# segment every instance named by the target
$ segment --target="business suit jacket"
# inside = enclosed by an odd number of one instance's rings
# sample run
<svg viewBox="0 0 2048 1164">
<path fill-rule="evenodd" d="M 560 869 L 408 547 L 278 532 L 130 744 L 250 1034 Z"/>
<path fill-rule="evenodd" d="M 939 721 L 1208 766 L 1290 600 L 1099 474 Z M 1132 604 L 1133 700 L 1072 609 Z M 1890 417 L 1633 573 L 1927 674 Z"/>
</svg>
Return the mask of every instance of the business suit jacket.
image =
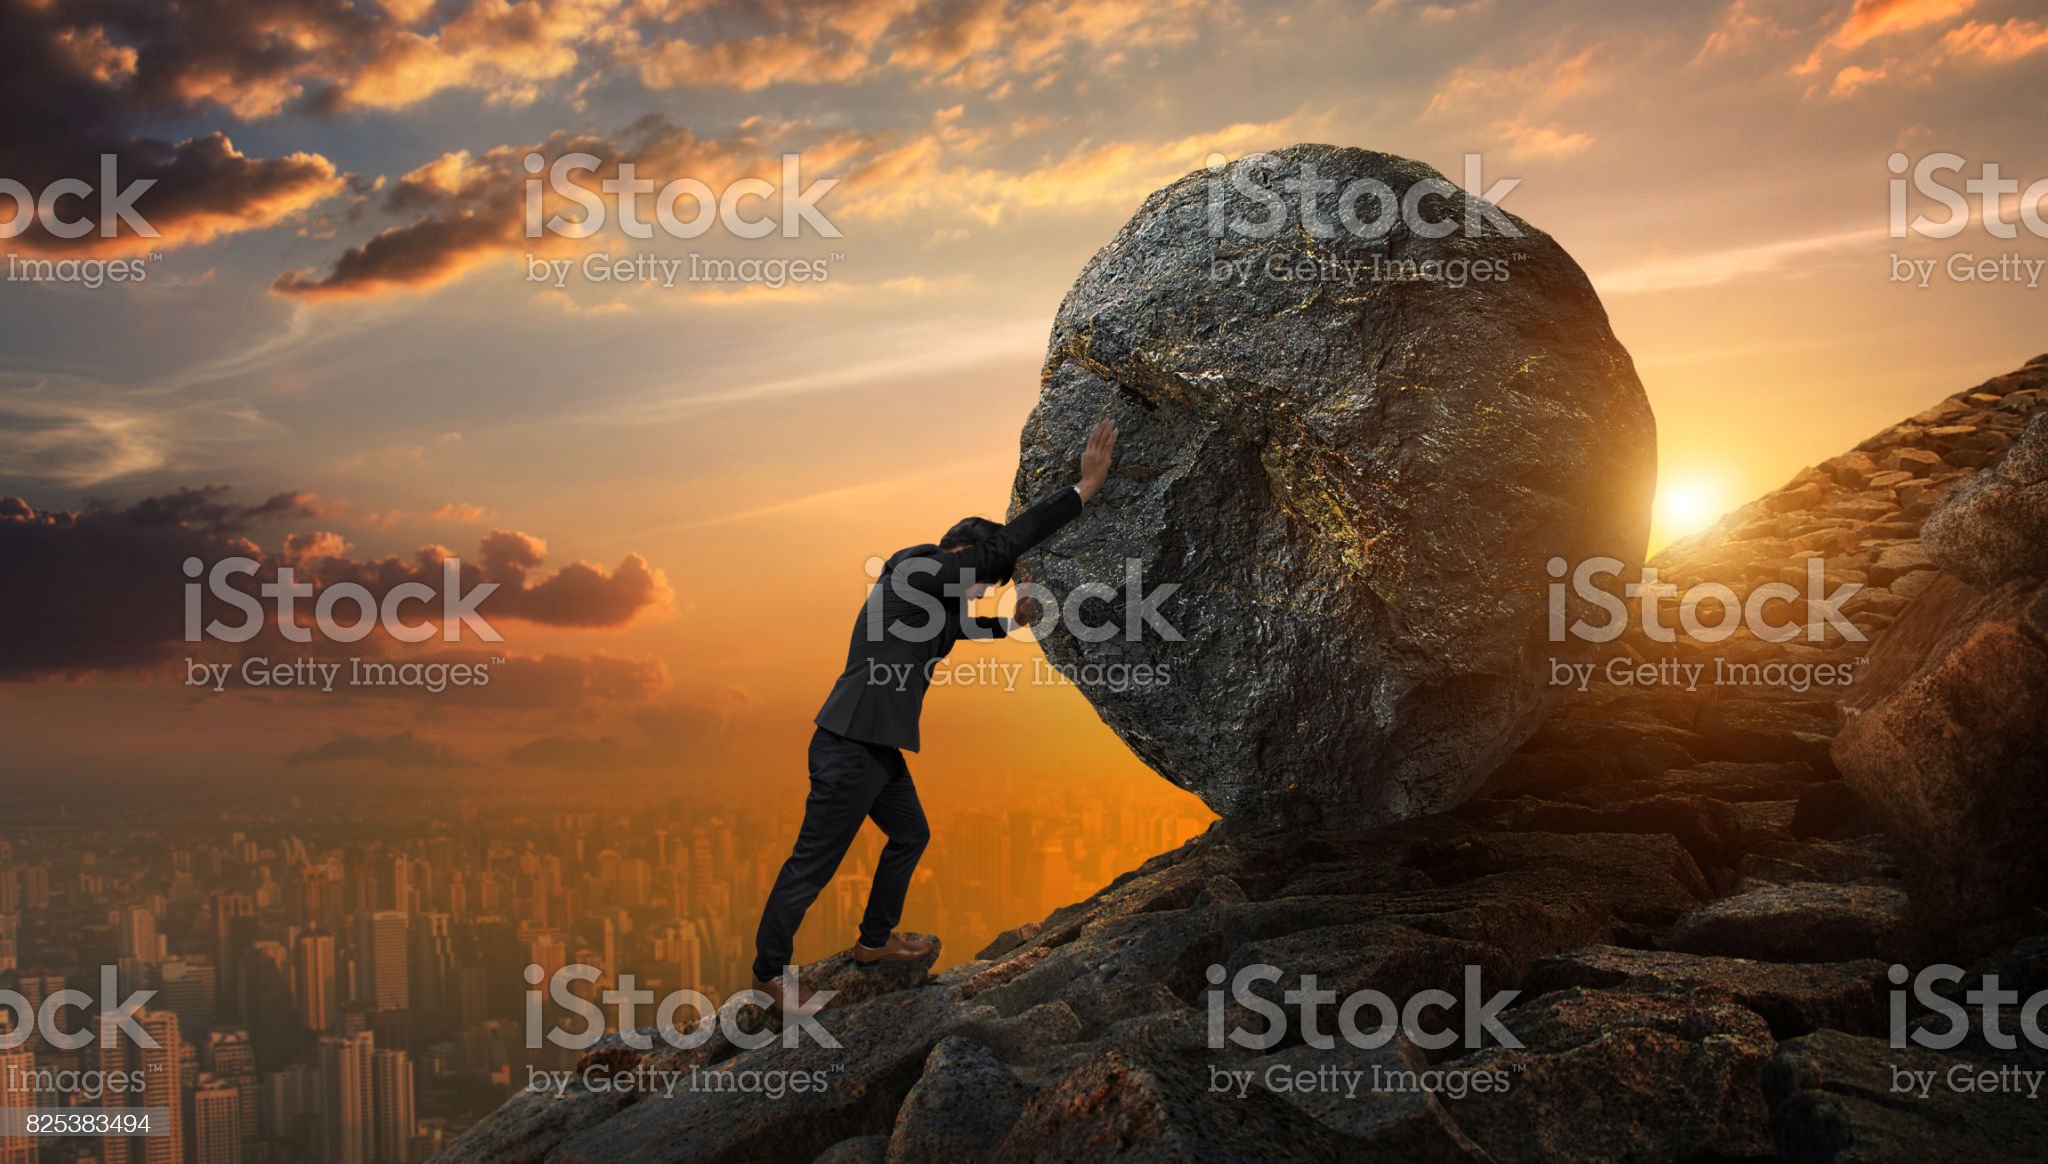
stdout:
<svg viewBox="0 0 2048 1164">
<path fill-rule="evenodd" d="M 1038 502 L 978 545 L 948 553 L 929 543 L 900 550 L 888 560 L 853 629 L 846 665 L 814 721 L 819 727 L 857 741 L 915 751 L 919 749 L 919 719 L 932 668 L 962 637 L 1002 637 L 1003 619 L 968 616 L 964 588 L 971 583 L 999 583 L 1010 578 L 1018 558 L 1082 512 L 1078 491 L 1068 487 Z"/>
</svg>

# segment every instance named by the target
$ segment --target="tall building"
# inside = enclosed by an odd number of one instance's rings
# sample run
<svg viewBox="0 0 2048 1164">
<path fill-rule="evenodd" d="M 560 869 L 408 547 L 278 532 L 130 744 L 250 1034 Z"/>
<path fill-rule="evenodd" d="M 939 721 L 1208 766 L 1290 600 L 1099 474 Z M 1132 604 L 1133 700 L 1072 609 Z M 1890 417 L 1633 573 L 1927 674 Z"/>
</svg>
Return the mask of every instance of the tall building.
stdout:
<svg viewBox="0 0 2048 1164">
<path fill-rule="evenodd" d="M 105 1014 L 96 1017 L 96 1032 L 94 1040 L 85 1053 L 95 1058 L 94 1068 L 102 1073 L 102 1079 L 131 1071 L 130 1059 L 133 1049 L 119 1023 Z M 132 1141 L 124 1137 L 106 1137 L 101 1143 L 100 1157 L 103 1164 L 129 1164 L 141 1158 Z M 143 1100 L 138 1094 L 109 1090 L 97 1101 L 99 1106 L 109 1108 L 140 1106 Z"/>
<path fill-rule="evenodd" d="M 135 1013 L 135 1021 L 157 1046 L 135 1046 L 131 1053 L 132 1070 L 140 1071 L 144 1085 L 135 1106 L 164 1109 L 168 1128 L 155 1135 L 135 1138 L 131 1159 L 141 1164 L 184 1164 L 182 1081 L 183 1047 L 177 1016 L 169 1011 L 141 1010 Z"/>
<path fill-rule="evenodd" d="M 0 1120 L 6 1119 L 10 1109 L 28 1109 L 37 1106 L 37 1093 L 17 1082 L 35 1070 L 35 1055 L 25 1047 L 0 1050 Z M 10 1132 L 6 1123 L 0 1123 L 0 1164 L 38 1164 L 38 1139 L 19 1130 Z M 5 1019 L 0 1017 L 0 1030 L 12 1030 Z"/>
<path fill-rule="evenodd" d="M 242 1126 L 242 1109 L 243 1095 L 240 1089 L 209 1074 L 201 1074 L 192 1089 L 189 1118 L 191 1164 L 241 1164 L 243 1143 Z"/>
<path fill-rule="evenodd" d="M 226 1085 L 235 1087 L 240 1095 L 241 1139 L 245 1147 L 255 1144 L 261 1137 L 260 1117 L 261 1091 L 254 1050 L 247 1032 L 239 1030 L 217 1030 L 209 1034 L 205 1063 L 209 1072 Z"/>
<path fill-rule="evenodd" d="M 373 1058 L 373 1081 L 375 1122 L 374 1157 L 380 1164 L 407 1164 L 410 1146 L 417 1126 L 414 1104 L 414 1072 L 410 1057 L 406 1052 L 397 1050 L 377 1050 Z"/>
<path fill-rule="evenodd" d="M 164 940 L 158 929 L 154 911 L 145 907 L 128 907 L 114 911 L 111 917 L 123 982 L 140 984 L 147 980 L 147 970 L 155 967 L 163 958 Z"/>
<path fill-rule="evenodd" d="M 214 966 L 203 958 L 165 960 L 159 968 L 160 1005 L 178 1016 L 181 1031 L 189 1033 L 196 1041 L 216 1024 L 216 986 Z"/>
<path fill-rule="evenodd" d="M 216 1002 L 218 1010 L 232 1012 L 238 998 L 238 952 L 252 938 L 253 918 L 256 911 L 255 900 L 251 894 L 240 892 L 223 892 L 215 895 L 212 908 L 214 951 L 214 965 L 217 969 Z"/>
<path fill-rule="evenodd" d="M 0 910 L 0 974 L 15 971 L 18 966 L 19 914 Z"/>
<path fill-rule="evenodd" d="M 401 1010 L 407 1007 L 410 983 L 407 963 L 408 915 L 398 910 L 372 910 L 359 919 L 357 950 L 359 976 L 356 985 L 358 999 L 373 1010 Z"/>
<path fill-rule="evenodd" d="M 323 931 L 312 930 L 300 934 L 295 944 L 294 957 L 294 979 L 296 1001 L 301 1027 L 319 1035 L 334 1031 L 339 1011 L 336 976 L 336 949 L 334 936 Z"/>
<path fill-rule="evenodd" d="M 280 943 L 266 940 L 255 942 L 241 954 L 239 980 L 240 1003 L 238 1008 L 249 1030 L 260 1070 L 272 1070 L 296 1059 L 305 1045 L 294 1004 L 290 970 L 291 957 Z"/>
<path fill-rule="evenodd" d="M 446 912 L 424 912 L 412 916 L 410 920 L 411 951 L 409 965 L 411 979 L 409 996 L 410 1010 L 432 1029 L 444 1028 L 449 1001 L 450 980 L 455 964 L 451 918 Z"/>
<path fill-rule="evenodd" d="M 263 1076 L 261 1125 L 264 1139 L 293 1150 L 285 1157 L 317 1156 L 322 1133 L 319 1116 L 322 1086 L 319 1068 L 301 1062 Z"/>
<path fill-rule="evenodd" d="M 329 1036 L 319 1040 L 321 1155 L 324 1164 L 369 1164 L 374 1121 L 373 1067 L 374 1039 L 367 1031 L 348 1036 Z"/>
</svg>

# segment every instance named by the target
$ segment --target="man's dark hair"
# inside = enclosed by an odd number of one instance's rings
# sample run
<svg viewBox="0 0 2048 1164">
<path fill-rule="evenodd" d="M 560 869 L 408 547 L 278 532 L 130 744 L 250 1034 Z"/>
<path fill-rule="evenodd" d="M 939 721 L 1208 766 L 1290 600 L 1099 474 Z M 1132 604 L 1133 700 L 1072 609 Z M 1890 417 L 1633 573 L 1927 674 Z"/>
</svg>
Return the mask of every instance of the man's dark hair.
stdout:
<svg viewBox="0 0 2048 1164">
<path fill-rule="evenodd" d="M 950 527 L 939 543 L 942 550 L 951 550 L 979 544 L 993 536 L 1003 528 L 1001 524 L 981 516 L 971 516 L 960 520 Z"/>
</svg>

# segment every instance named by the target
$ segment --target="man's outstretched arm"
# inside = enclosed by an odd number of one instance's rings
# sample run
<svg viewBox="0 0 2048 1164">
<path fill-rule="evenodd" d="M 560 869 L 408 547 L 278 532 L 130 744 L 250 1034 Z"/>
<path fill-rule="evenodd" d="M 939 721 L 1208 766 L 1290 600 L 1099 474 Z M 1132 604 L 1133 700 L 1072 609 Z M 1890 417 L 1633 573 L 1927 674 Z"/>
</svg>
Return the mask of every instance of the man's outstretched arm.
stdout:
<svg viewBox="0 0 2048 1164">
<path fill-rule="evenodd" d="M 1093 427 L 1081 457 L 1081 474 L 1078 483 L 1038 502 L 1003 527 L 999 533 L 976 548 L 986 560 L 976 561 L 977 576 L 985 579 L 1009 574 L 1017 558 L 1050 536 L 1079 513 L 1082 505 L 1094 497 L 1106 480 L 1119 431 L 1113 419 L 1104 419 Z"/>
</svg>

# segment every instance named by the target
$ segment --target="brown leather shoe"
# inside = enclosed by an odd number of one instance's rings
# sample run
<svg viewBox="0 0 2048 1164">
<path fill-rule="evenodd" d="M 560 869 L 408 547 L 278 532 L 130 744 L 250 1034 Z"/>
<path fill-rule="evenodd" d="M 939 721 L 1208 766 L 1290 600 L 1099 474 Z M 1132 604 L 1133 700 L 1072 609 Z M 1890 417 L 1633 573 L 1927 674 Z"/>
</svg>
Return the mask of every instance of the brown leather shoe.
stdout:
<svg viewBox="0 0 2048 1164">
<path fill-rule="evenodd" d="M 806 1008 L 816 992 L 798 980 L 793 999 L 785 988 L 784 976 L 780 975 L 767 980 L 753 980 L 752 988 L 769 996 L 773 1001 L 768 1008 L 786 1015 L 794 1011 Z"/>
<path fill-rule="evenodd" d="M 921 937 L 912 937 L 899 932 L 892 932 L 884 945 L 878 949 L 871 949 L 857 940 L 850 952 L 857 966 L 864 968 L 876 966 L 888 962 L 906 962 L 919 960 L 930 954 L 935 947 L 934 942 Z"/>
</svg>

